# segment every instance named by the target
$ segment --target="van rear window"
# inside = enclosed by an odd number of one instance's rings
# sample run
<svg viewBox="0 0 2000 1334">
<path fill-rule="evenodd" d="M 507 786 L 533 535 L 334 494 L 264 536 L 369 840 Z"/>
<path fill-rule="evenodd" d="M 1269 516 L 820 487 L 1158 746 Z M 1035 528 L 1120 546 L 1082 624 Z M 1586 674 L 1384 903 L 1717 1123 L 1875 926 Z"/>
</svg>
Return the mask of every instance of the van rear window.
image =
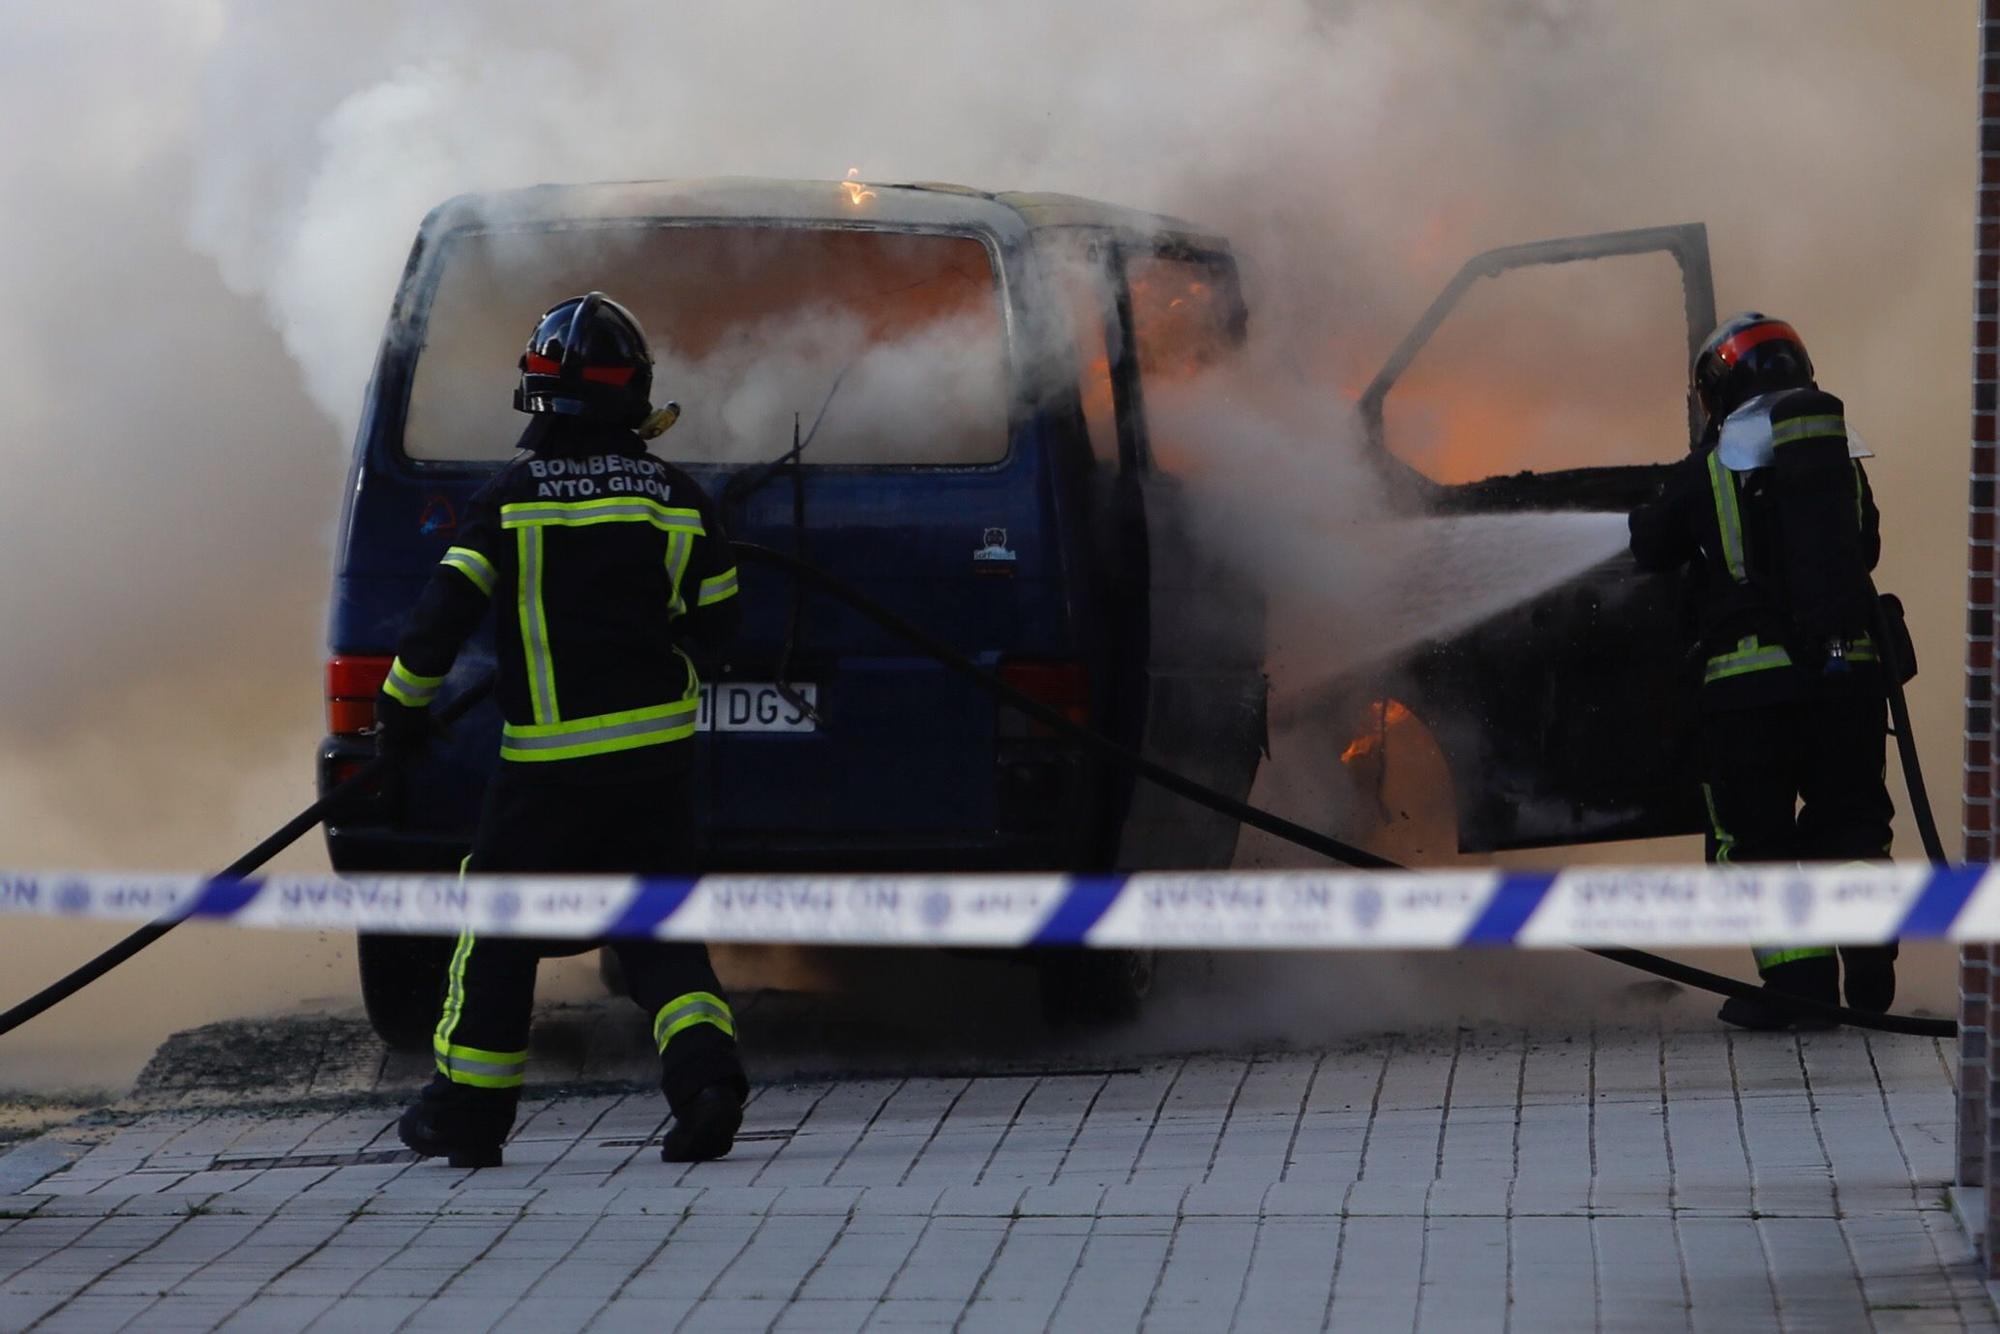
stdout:
<svg viewBox="0 0 2000 1334">
<path fill-rule="evenodd" d="M 521 349 L 537 314 L 568 296 L 597 288 L 629 307 L 645 326 L 655 357 L 654 402 L 679 401 L 683 417 L 652 449 L 663 457 L 687 462 L 746 463 L 775 458 L 790 447 L 795 413 L 808 431 L 824 405 L 824 419 L 803 459 L 809 464 L 978 465 L 1006 455 L 1009 402 L 1002 312 L 989 250 L 971 237 L 807 226 L 648 223 L 524 229 L 465 229 L 448 237 L 416 364 L 403 434 L 404 453 L 420 461 L 500 460 L 510 455 L 526 420 L 510 407 Z"/>
</svg>

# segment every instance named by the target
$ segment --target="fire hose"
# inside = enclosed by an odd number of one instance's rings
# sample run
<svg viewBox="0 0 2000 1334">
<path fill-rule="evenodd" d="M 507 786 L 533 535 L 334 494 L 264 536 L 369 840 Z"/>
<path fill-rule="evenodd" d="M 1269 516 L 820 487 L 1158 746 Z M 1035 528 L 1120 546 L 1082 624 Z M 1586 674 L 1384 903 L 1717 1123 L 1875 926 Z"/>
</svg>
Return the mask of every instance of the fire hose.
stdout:
<svg viewBox="0 0 2000 1334">
<path fill-rule="evenodd" d="M 1195 803 L 1339 863 L 1362 869 L 1406 869 L 1400 864 L 1209 788 L 1070 718 L 1058 710 L 1013 687 L 957 650 L 823 568 L 767 546 L 739 541 L 731 544 L 741 559 L 780 570 L 828 594 L 1004 704 L 1108 761 Z M 1955 1021 L 1867 1012 L 1799 997 L 1770 994 L 1761 987 L 1635 949 L 1594 948 L 1584 951 L 1640 971 L 1723 996 L 1751 998 L 1789 1008 L 1799 1016 L 1877 1031 L 1934 1037 L 1956 1036 Z M 90 962 L 0 1015 L 0 1035 L 5 1035 L 98 979 L 172 930 L 182 919 L 176 916 L 151 922 Z M 1901 684 L 1900 642 L 1883 620 L 1879 628 L 1892 717 L 1911 797 L 1929 856 L 1939 865 L 1947 865 L 1928 803 Z M 391 770 L 391 759 L 378 756 L 225 869 L 221 877 L 247 876 Z M 436 726 L 456 720 L 487 695 L 494 683 L 489 675 L 439 709 Z"/>
<path fill-rule="evenodd" d="M 174 914 L 147 923 L 92 960 L 0 1015 L 0 1036 L 9 1033 L 94 982 L 167 934 L 185 918 Z M 395 762 L 388 756 L 376 756 L 219 873 L 218 878 L 230 879 L 248 876 L 338 810 L 342 805 L 390 774 Z M 441 728 L 458 719 L 487 696 L 494 684 L 489 674 L 439 709 L 432 726 Z"/>
</svg>

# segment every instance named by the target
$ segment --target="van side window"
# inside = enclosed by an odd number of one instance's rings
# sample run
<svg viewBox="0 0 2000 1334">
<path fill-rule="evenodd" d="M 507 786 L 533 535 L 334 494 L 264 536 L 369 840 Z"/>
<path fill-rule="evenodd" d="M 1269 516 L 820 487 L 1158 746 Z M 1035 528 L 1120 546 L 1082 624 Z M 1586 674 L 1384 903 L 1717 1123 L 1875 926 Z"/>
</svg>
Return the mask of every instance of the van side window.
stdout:
<svg viewBox="0 0 2000 1334">
<path fill-rule="evenodd" d="M 1222 363 L 1244 342 L 1245 316 L 1233 266 L 1225 259 L 1204 254 L 1129 253 L 1123 266 L 1131 300 L 1133 329 L 1147 418 L 1149 444 L 1154 467 L 1169 474 L 1182 474 L 1197 466 L 1194 442 L 1177 439 L 1174 427 L 1177 404 L 1202 391 L 1199 380 Z"/>
</svg>

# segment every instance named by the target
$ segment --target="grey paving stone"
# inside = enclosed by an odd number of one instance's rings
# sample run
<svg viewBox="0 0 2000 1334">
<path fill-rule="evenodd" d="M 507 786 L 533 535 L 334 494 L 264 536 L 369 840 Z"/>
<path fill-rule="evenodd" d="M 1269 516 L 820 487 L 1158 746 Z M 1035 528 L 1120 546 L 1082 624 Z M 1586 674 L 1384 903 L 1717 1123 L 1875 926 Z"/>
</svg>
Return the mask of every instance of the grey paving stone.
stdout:
<svg viewBox="0 0 2000 1334">
<path fill-rule="evenodd" d="M 862 1329 L 879 1308 L 874 1300 L 847 1300 L 806 1297 L 785 1306 L 773 1328 L 778 1334 L 851 1334 Z"/>
<path fill-rule="evenodd" d="M 605 1186 L 582 1186 L 562 1184 L 548 1184 L 525 1208 L 528 1215 L 562 1215 L 595 1216 L 605 1213 L 624 1190 Z M 544 1181 L 562 1181 L 545 1177 Z"/>
<path fill-rule="evenodd" d="M 1339 1053 L 1169 1060 L 1120 1074 L 822 1082 L 759 1088 L 749 1123 L 779 1134 L 721 1162 L 671 1169 L 628 1143 L 659 1128 L 651 1094 L 533 1099 L 506 1168 L 474 1174 L 427 1163 L 261 1170 L 201 1166 L 215 1156 L 387 1143 L 381 1110 L 290 1118 L 178 1113 L 145 1117 L 36 1185 L 27 1219 L 0 1218 L 0 1329 L 56 1314 L 46 1328 L 87 1328 L 136 1315 L 132 1328 L 376 1328 L 662 1329 L 892 1327 L 1155 1329 L 1438 1328 L 1584 1329 L 1997 1328 L 1935 1185 L 1951 1171 L 1952 1090 L 1939 1045 L 1836 1034 L 1762 1041 L 1699 1031 L 1550 1039 L 1484 1031 Z"/>
<path fill-rule="evenodd" d="M 941 1186 L 876 1186 L 863 1188 L 855 1204 L 854 1212 L 856 1216 L 881 1215 L 906 1215 L 927 1216 L 933 1212 L 943 1195 L 945 1188 Z"/>
<path fill-rule="evenodd" d="M 1100 1212 L 1107 1186 L 1077 1183 L 1060 1184 L 1028 1187 L 1017 1205 L 1016 1211 L 1021 1217 L 1042 1216 L 1070 1216 L 1091 1217 Z"/>
<path fill-rule="evenodd" d="M 384 1295 L 380 1296 L 349 1296 L 331 1304 L 319 1318 L 308 1327 L 312 1334 L 376 1334 L 380 1331 L 395 1329 L 424 1305 L 423 1299 L 414 1297 Z"/>
<path fill-rule="evenodd" d="M 769 1206 L 769 1212 L 776 1214 L 803 1214 L 845 1216 L 856 1208 L 865 1190 L 860 1186 L 836 1187 L 791 1186 L 781 1190 Z"/>
<path fill-rule="evenodd" d="M 701 1189 L 685 1207 L 690 1213 L 760 1216 L 769 1211 L 781 1192 L 778 1186 L 718 1186 Z M 616 1211 L 623 1212 L 623 1197 Z M 634 1189 L 627 1194 L 638 1195 L 644 1194 Z"/>
<path fill-rule="evenodd" d="M 218 1328 L 226 1334 L 265 1334 L 270 1331 L 304 1330 L 331 1305 L 334 1299 L 329 1297 L 291 1297 L 259 1296 L 243 1305 Z"/>
<path fill-rule="evenodd" d="M 981 1218 L 1012 1215 L 1028 1188 L 1022 1185 L 996 1185 L 992 1186 L 960 1186 L 947 1188 L 940 1197 L 932 1212 L 938 1216 L 952 1215 Z"/>
</svg>

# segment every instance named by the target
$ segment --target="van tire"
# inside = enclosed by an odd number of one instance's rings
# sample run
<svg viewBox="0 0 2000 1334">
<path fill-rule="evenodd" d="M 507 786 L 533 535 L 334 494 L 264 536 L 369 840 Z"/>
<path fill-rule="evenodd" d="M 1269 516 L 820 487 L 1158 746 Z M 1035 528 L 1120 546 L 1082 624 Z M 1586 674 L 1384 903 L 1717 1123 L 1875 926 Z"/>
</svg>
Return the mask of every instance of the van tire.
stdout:
<svg viewBox="0 0 2000 1334">
<path fill-rule="evenodd" d="M 437 1025 L 445 977 L 454 943 L 450 937 L 441 937 L 362 933 L 357 936 L 357 956 L 362 997 L 367 1018 L 376 1033 L 391 1050 L 402 1052 L 428 1052 Z"/>
<path fill-rule="evenodd" d="M 1153 986 L 1155 967 L 1154 951 L 1050 949 L 1039 952 L 1036 959 L 1038 991 L 1043 1018 L 1051 1028 L 1072 1028 L 1127 1023 L 1136 1019 Z"/>
</svg>

